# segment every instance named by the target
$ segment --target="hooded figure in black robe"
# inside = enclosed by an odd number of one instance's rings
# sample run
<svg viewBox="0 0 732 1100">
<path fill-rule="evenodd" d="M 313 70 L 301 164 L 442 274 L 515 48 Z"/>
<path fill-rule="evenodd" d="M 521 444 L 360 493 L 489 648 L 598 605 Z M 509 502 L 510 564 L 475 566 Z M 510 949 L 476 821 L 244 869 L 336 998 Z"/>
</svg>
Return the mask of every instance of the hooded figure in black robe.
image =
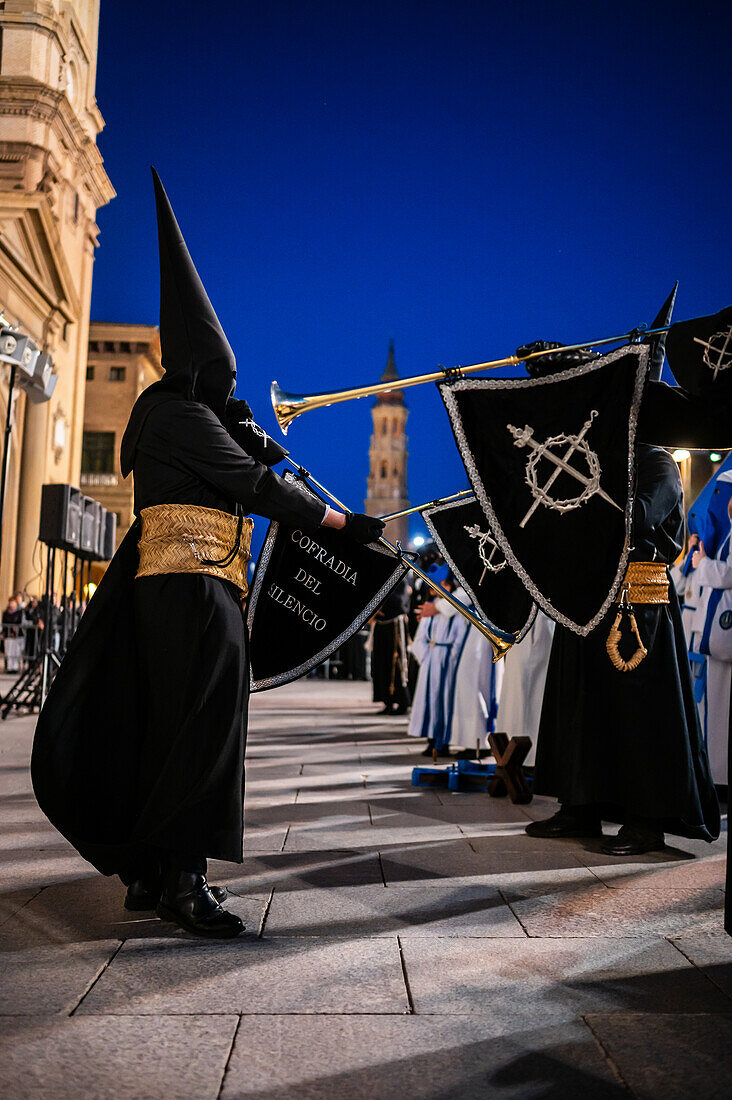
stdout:
<svg viewBox="0 0 732 1100">
<path fill-rule="evenodd" d="M 408 684 L 408 663 L 407 644 L 408 616 L 411 591 L 407 581 L 403 579 L 383 602 L 376 613 L 374 622 L 371 667 L 373 702 L 382 702 L 384 715 L 404 715 L 412 702 Z"/>
<path fill-rule="evenodd" d="M 685 639 L 675 587 L 669 583 L 669 604 L 635 604 L 634 613 L 647 655 L 634 670 L 622 672 L 614 668 L 605 646 L 618 609 L 614 607 L 588 637 L 581 637 L 557 623 L 549 663 L 537 746 L 534 791 L 559 798 L 561 808 L 550 820 L 531 823 L 525 831 L 537 837 L 600 836 L 602 818 L 623 824 L 618 837 L 605 840 L 603 851 L 617 855 L 639 854 L 664 847 L 664 832 L 711 841 L 720 834 L 720 813 L 695 703 Z M 641 443 L 638 448 L 636 492 L 630 561 L 673 563 L 683 547 L 684 529 L 683 488 L 676 463 L 666 449 Z M 664 389 L 659 382 L 664 356 L 663 339 L 656 339 L 651 349 L 651 411 L 639 424 L 639 439 L 664 438 L 673 429 L 664 419 Z M 626 620 L 620 653 L 627 661 L 637 647 Z M 651 327 L 668 325 L 675 296 L 675 288 Z M 683 431 L 703 434 L 708 428 L 703 414 L 696 414 Z M 563 357 L 559 354 L 550 369 L 563 369 Z"/>
<path fill-rule="evenodd" d="M 202 573 L 172 573 L 137 578 L 139 518 L 123 540 L 80 624 L 39 718 L 32 760 L 33 787 L 42 810 L 78 851 L 104 874 L 118 874 L 129 887 L 128 908 L 154 907 L 162 890 L 157 913 L 203 935 L 230 936 L 243 930 L 239 918 L 222 910 L 205 881 L 206 857 L 242 861 L 244 761 L 249 676 L 247 637 L 241 591 L 224 579 Z M 248 405 L 232 399 L 236 377 L 235 358 L 193 264 L 159 178 L 154 172 L 161 273 L 160 331 L 164 377 L 144 391 L 133 408 L 121 446 L 122 475 L 134 472 L 135 514 L 154 504 L 193 505 L 234 514 L 254 513 L 313 531 L 330 510 L 320 501 L 300 493 L 267 467 L 287 454 L 252 424 Z M 383 525 L 366 517 L 348 515 L 345 531 L 363 542 L 378 536 Z"/>
</svg>

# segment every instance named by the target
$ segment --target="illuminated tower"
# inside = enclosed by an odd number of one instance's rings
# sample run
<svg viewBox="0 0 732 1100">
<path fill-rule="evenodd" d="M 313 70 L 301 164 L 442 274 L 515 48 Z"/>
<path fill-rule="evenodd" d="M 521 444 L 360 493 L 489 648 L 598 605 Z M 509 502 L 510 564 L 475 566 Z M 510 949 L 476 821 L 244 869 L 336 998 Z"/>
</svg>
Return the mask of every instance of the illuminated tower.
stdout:
<svg viewBox="0 0 732 1100">
<path fill-rule="evenodd" d="M 365 512 L 370 515 L 380 515 L 392 513 L 409 507 L 407 483 L 407 447 L 406 424 L 408 414 L 402 389 L 395 388 L 378 396 L 372 409 L 373 427 L 369 451 L 370 463 L 365 504 Z M 385 535 L 393 541 L 399 540 L 405 548 L 407 544 L 409 522 L 406 516 L 387 525 Z M 391 341 L 385 369 L 381 381 L 398 381 L 398 376 L 395 363 L 393 341 Z"/>
</svg>

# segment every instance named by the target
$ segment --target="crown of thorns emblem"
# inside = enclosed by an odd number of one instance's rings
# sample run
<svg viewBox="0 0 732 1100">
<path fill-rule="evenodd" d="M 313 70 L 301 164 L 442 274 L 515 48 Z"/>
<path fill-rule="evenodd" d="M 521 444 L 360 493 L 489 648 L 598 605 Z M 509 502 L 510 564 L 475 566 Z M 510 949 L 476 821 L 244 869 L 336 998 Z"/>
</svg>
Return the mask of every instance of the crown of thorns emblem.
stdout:
<svg viewBox="0 0 732 1100">
<path fill-rule="evenodd" d="M 478 555 L 484 566 L 479 583 L 481 585 L 487 572 L 497 573 L 505 567 L 506 563 L 505 559 L 494 563 L 493 559 L 499 546 L 489 532 L 482 531 L 477 523 L 471 526 L 465 525 L 464 529 L 470 537 L 478 539 Z"/>
<path fill-rule="evenodd" d="M 722 331 L 714 334 L 706 341 L 696 337 L 693 341 L 703 347 L 703 363 L 713 371 L 713 381 L 716 381 L 718 372 L 726 370 L 732 366 L 732 324 L 726 332 Z"/>
<path fill-rule="evenodd" d="M 542 444 L 533 438 L 533 429 L 528 425 L 521 429 L 509 424 L 507 428 L 514 438 L 514 445 L 518 447 L 529 447 L 532 452 L 527 462 L 525 480 L 535 501 L 520 523 L 523 529 L 540 504 L 563 514 L 579 507 L 596 494 L 614 507 L 622 511 L 619 505 L 600 487 L 601 467 L 597 454 L 591 449 L 585 437 L 598 414 L 598 410 L 592 410 L 581 431 L 574 435 L 563 433 L 550 437 Z M 563 470 L 583 486 L 578 496 L 562 499 L 554 498 L 549 491 Z M 556 467 L 542 486 L 539 481 L 539 464 L 544 458 Z M 587 467 L 587 474 L 571 465 L 570 459 L 576 454 L 580 455 Z M 562 454 L 555 454 L 554 450 L 563 449 Z"/>
</svg>

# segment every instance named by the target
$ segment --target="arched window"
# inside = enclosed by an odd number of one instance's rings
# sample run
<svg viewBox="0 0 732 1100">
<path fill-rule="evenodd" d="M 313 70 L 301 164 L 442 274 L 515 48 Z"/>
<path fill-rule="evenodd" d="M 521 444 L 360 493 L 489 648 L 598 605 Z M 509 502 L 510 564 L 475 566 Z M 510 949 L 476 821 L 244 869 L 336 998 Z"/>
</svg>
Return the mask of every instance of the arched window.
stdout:
<svg viewBox="0 0 732 1100">
<path fill-rule="evenodd" d="M 399 420 L 395 419 L 392 426 L 392 435 L 395 436 L 399 434 Z"/>
<path fill-rule="evenodd" d="M 387 464 L 384 462 L 382 462 L 380 470 L 380 476 L 382 479 L 387 477 Z"/>
<path fill-rule="evenodd" d="M 388 425 L 386 420 L 382 420 L 382 429 L 381 434 L 383 435 L 387 435 Z"/>
</svg>

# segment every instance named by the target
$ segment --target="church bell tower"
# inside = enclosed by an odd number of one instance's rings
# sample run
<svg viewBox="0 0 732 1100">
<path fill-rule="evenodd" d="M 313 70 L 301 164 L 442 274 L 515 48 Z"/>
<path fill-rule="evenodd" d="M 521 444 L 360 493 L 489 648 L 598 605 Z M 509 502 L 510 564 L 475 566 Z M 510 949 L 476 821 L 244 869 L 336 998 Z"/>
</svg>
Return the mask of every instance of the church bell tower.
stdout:
<svg viewBox="0 0 732 1100">
<path fill-rule="evenodd" d="M 409 507 L 407 483 L 407 447 L 406 424 L 408 414 L 402 390 L 396 388 L 378 395 L 372 409 L 373 427 L 369 451 L 370 463 L 364 512 L 373 516 L 392 513 Z M 406 549 L 408 539 L 409 519 L 405 517 L 387 524 L 384 535 L 394 542 L 399 540 Z M 398 381 L 394 352 L 394 344 L 391 340 L 386 365 L 381 382 Z"/>
</svg>

